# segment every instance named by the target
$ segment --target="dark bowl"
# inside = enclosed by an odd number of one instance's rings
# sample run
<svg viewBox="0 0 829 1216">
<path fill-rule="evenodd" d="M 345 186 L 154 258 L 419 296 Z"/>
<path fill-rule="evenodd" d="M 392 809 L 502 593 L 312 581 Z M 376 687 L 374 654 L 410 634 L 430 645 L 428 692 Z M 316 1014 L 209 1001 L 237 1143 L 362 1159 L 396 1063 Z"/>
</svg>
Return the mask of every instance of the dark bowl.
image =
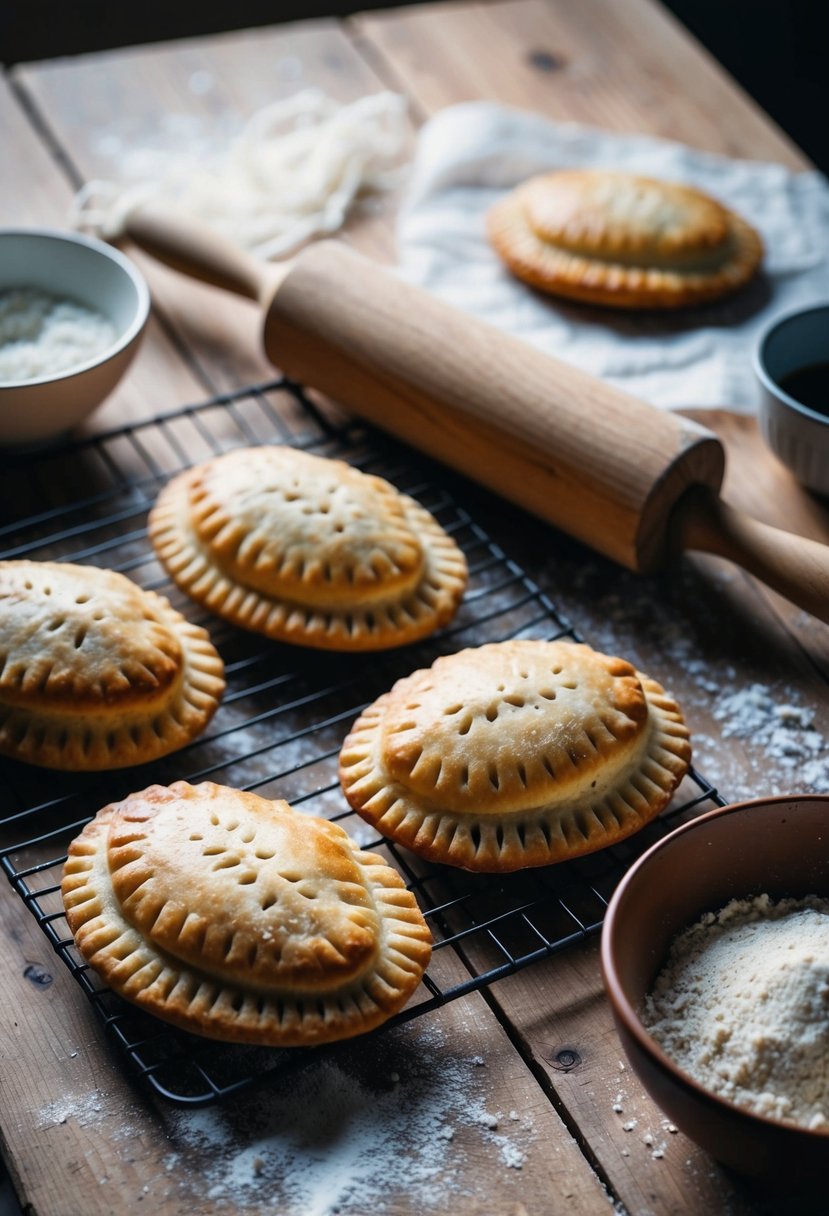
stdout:
<svg viewBox="0 0 829 1216">
<path fill-rule="evenodd" d="M 763 798 L 715 810 L 677 829 L 645 853 L 621 881 L 607 910 L 601 944 L 602 974 L 619 1035 L 632 1067 L 653 1099 L 680 1130 L 718 1160 L 742 1174 L 780 1183 L 782 1176 L 806 1187 L 825 1180 L 829 1166 L 829 1133 L 804 1128 L 753 1113 L 711 1093 L 672 1062 L 644 1027 L 639 1014 L 675 935 L 708 911 L 716 911 L 730 900 L 767 893 L 774 898 L 814 895 L 829 897 L 829 795 Z"/>
</svg>

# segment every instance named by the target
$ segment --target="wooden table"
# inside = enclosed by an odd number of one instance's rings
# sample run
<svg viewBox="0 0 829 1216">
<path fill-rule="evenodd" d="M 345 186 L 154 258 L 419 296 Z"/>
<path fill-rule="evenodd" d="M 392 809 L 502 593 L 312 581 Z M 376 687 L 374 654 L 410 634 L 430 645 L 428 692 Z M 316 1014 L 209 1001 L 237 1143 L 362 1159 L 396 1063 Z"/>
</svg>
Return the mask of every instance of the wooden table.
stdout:
<svg viewBox="0 0 829 1216">
<path fill-rule="evenodd" d="M 84 1216 L 152 1210 L 160 1213 L 436 1211 L 543 1216 L 555 1213 L 745 1213 L 767 1211 L 764 1200 L 671 1130 L 624 1065 L 600 982 L 595 941 L 576 947 L 388 1034 L 350 1047 L 341 1066 L 314 1065 L 285 1091 L 259 1091 L 208 1115 L 180 1114 L 152 1102 L 126 1079 L 91 1012 L 18 899 L 3 889 L 0 943 L 3 1154 L 25 1211 L 44 1216 Z M 112 174 L 112 148 L 149 142 L 166 114 L 204 121 L 239 116 L 312 84 L 345 101 L 385 86 L 408 93 L 414 127 L 444 105 L 470 98 L 488 98 L 621 131 L 650 131 L 709 150 L 804 167 L 803 157 L 674 20 L 649 0 L 506 0 L 433 5 L 23 66 L 0 79 L 0 223 L 62 225 L 73 188 L 87 178 Z M 760 744 L 714 717 L 719 693 L 753 685 L 813 711 L 815 729 L 827 734 L 829 631 L 741 573 L 710 558 L 646 582 L 625 574 L 480 491 L 465 487 L 477 515 L 598 646 L 628 655 L 669 685 L 687 707 L 699 765 L 732 797 L 809 788 L 803 771 L 768 758 Z M 259 323 L 252 307 L 139 259 L 151 283 L 155 306 L 147 340 L 129 376 L 92 422 L 103 429 L 272 375 L 258 348 Z M 752 421 L 723 414 L 710 417 L 732 449 L 728 496 L 766 518 L 826 539 L 827 516 L 762 449 Z M 346 237 L 381 259 L 392 260 L 393 197 L 350 228 Z M 315 1144 L 314 1110 L 333 1130 Z"/>
</svg>

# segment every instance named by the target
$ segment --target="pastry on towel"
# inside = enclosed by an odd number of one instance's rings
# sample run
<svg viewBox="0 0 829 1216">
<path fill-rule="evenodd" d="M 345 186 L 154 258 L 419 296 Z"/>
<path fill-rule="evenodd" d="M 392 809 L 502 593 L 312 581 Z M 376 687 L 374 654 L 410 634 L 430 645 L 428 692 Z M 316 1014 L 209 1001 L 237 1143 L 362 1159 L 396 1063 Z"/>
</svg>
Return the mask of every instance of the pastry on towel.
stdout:
<svg viewBox="0 0 829 1216">
<path fill-rule="evenodd" d="M 660 685 L 622 660 L 574 643 L 515 640 L 463 650 L 401 680 L 362 713 L 345 742 L 340 753 L 340 781 L 350 805 L 379 832 L 428 859 L 473 870 L 502 872 L 561 861 L 611 845 L 640 829 L 667 805 L 690 764 L 690 743 L 679 707 Z"/>
<path fill-rule="evenodd" d="M 296 812 L 286 803 L 206 782 L 195 787 L 179 781 L 170 787 L 152 786 L 102 809 L 70 846 L 61 886 L 66 915 L 79 952 L 115 992 L 177 1026 L 215 1039 L 273 1046 L 312 1044 L 351 1037 L 379 1025 L 400 1009 L 417 987 L 430 958 L 431 936 L 416 902 L 398 874 L 378 856 L 361 851 L 340 826 Z"/>
<path fill-rule="evenodd" d="M 491 209 L 487 221 L 490 242 L 513 274 L 539 290 L 576 300 L 625 309 L 671 309 L 717 299 L 743 286 L 757 271 L 763 252 L 760 236 L 746 221 L 708 195 L 689 186 L 621 172 L 594 170 L 567 170 L 538 175 L 519 186 Z"/>
<path fill-rule="evenodd" d="M 139 764 L 177 750 L 200 734 L 215 712 L 224 690 L 224 667 L 205 630 L 189 623 L 160 595 L 144 590 L 119 573 L 90 566 L 22 560 L 0 562 L 0 753 L 37 765 L 66 770 L 103 770 Z"/>
<path fill-rule="evenodd" d="M 191 597 L 234 624 L 277 640 L 318 648 L 351 651 L 384 649 L 410 643 L 444 626 L 456 612 L 466 584 L 467 567 L 462 553 L 429 512 L 381 478 L 365 474 L 338 460 L 330 460 L 280 445 L 234 450 L 182 473 L 166 486 L 149 518 L 151 542 L 176 583 Z"/>
</svg>

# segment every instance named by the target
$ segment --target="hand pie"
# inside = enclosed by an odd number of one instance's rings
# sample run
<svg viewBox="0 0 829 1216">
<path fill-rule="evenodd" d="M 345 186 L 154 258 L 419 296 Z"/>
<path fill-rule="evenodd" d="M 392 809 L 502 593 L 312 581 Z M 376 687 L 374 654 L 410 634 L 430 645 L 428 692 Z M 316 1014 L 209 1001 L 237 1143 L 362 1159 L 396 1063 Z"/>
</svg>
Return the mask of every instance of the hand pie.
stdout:
<svg viewBox="0 0 829 1216">
<path fill-rule="evenodd" d="M 466 563 L 460 550 L 427 511 L 379 477 L 366 475 L 339 460 L 328 460 L 284 446 L 237 449 L 179 475 L 162 492 L 148 522 L 152 544 L 173 578 L 187 594 L 230 622 L 277 640 L 325 649 L 360 651 L 400 646 L 434 632 L 454 615 L 466 584 Z"/>
<path fill-rule="evenodd" d="M 756 272 L 763 252 L 760 236 L 746 221 L 702 192 L 691 187 L 621 172 L 575 170 L 546 173 L 528 180 L 494 206 L 488 215 L 488 234 L 497 253 L 517 277 L 544 292 L 586 302 L 621 308 L 670 309 L 716 299 L 738 289 Z"/>
<path fill-rule="evenodd" d="M 679 708 L 660 686 L 625 662 L 574 643 L 521 640 L 485 645 L 448 656 L 398 682 L 358 718 L 340 753 L 340 778 L 349 804 L 381 833 L 426 858 L 474 870 L 500 872 L 557 862 L 613 844 L 644 826 L 667 805 L 688 767 L 691 747 Z"/>
<path fill-rule="evenodd" d="M 205 630 L 188 623 L 162 596 L 143 590 L 119 573 L 87 566 L 21 560 L 0 563 L 0 753 L 31 763 L 63 770 L 101 770 L 140 764 L 181 748 L 203 730 L 217 708 L 224 689 L 223 665 Z"/>
<path fill-rule="evenodd" d="M 272 1046 L 291 1046 L 343 1039 L 371 1029 L 399 1010 L 418 985 L 430 958 L 431 937 L 416 902 L 398 874 L 378 856 L 361 851 L 341 827 L 294 811 L 288 804 L 206 782 L 195 787 L 179 781 L 170 787 L 152 786 L 102 809 L 71 845 L 61 884 L 66 916 L 80 953 L 115 992 L 177 1026 L 215 1039 Z"/>
</svg>

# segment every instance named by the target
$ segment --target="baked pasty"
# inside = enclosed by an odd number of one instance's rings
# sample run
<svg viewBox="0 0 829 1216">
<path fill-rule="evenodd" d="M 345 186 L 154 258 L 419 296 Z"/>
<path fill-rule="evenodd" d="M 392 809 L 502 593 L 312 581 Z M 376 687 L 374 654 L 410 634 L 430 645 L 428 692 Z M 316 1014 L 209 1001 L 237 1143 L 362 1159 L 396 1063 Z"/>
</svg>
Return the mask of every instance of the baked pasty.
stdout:
<svg viewBox="0 0 829 1216">
<path fill-rule="evenodd" d="M 661 687 L 624 661 L 573 643 L 518 640 L 475 647 L 439 659 L 431 666 L 399 681 L 359 717 L 340 752 L 340 779 L 349 804 L 379 832 L 428 859 L 480 871 L 505 871 L 557 862 L 610 845 L 638 830 L 666 806 L 690 764 L 690 744 L 679 708 Z"/>
<path fill-rule="evenodd" d="M 223 665 L 205 630 L 187 622 L 164 598 L 138 586 L 119 573 L 88 566 L 21 560 L 0 563 L 0 753 L 30 763 L 63 770 L 104 770 L 143 763 L 181 748 L 203 730 L 217 708 L 224 690 Z"/>
<path fill-rule="evenodd" d="M 102 809 L 71 845 L 61 884 L 66 914 L 78 951 L 116 992 L 150 1012 L 185 1029 L 216 1039 L 273 1046 L 309 1044 L 346 1038 L 374 1028 L 400 1009 L 417 986 L 430 957 L 431 937 L 416 902 L 398 874 L 378 856 L 361 851 L 340 826 L 296 812 L 287 803 L 209 783 L 194 786 L 180 781 L 169 787 L 153 786 Z"/>
<path fill-rule="evenodd" d="M 755 273 L 763 253 L 760 236 L 744 219 L 702 192 L 688 186 L 625 173 L 596 170 L 570 170 L 544 174 L 528 180 L 494 206 L 487 217 L 488 235 L 497 252 L 514 275 L 542 291 L 582 301 L 622 308 L 674 308 L 716 299 L 740 287 Z"/>
<path fill-rule="evenodd" d="M 231 451 L 177 476 L 162 492 L 149 520 L 150 538 L 160 558 L 180 587 L 191 597 L 234 624 L 278 640 L 317 648 L 362 651 L 398 646 L 432 633 L 454 616 L 468 576 L 463 555 L 429 512 L 379 477 L 367 475 L 341 461 L 325 459 L 287 447 L 267 446 Z"/>
</svg>

